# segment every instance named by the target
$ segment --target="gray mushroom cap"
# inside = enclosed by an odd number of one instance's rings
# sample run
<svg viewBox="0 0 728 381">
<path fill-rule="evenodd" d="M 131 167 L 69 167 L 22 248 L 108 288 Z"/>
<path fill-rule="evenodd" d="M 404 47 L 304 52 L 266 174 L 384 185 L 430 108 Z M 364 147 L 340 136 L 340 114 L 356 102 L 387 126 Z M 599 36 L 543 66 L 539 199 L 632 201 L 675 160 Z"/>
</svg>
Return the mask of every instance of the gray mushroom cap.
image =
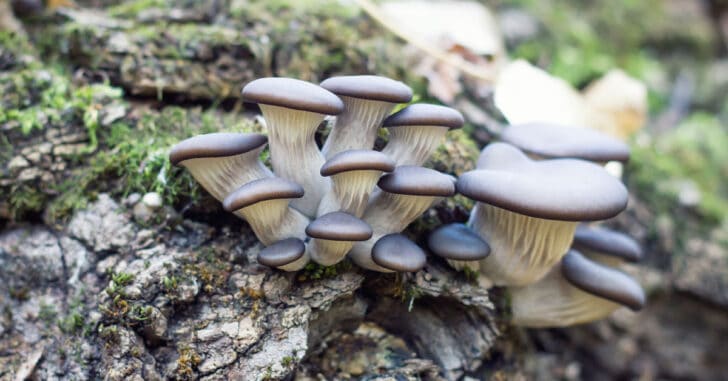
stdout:
<svg viewBox="0 0 728 381">
<path fill-rule="evenodd" d="M 572 246 L 577 250 L 592 251 L 600 254 L 612 256 L 630 262 L 636 262 L 640 261 L 643 255 L 640 245 L 634 239 L 623 233 L 602 227 L 592 227 L 585 224 L 581 224 L 576 229 Z"/>
<path fill-rule="evenodd" d="M 329 91 L 315 84 L 297 79 L 277 77 L 269 77 L 257 79 L 247 84 L 242 91 L 243 100 L 254 103 L 276 106 L 328 115 L 336 115 L 343 111 L 343 102 L 335 95 Z"/>
<path fill-rule="evenodd" d="M 266 178 L 253 181 L 246 184 L 234 191 L 224 199 L 223 204 L 225 210 L 232 212 L 246 207 L 262 201 L 281 199 L 288 199 L 299 198 L 303 196 L 304 192 L 303 188 L 298 184 L 282 178 L 275 177 L 273 178 Z"/>
<path fill-rule="evenodd" d="M 287 265 L 301 258 L 304 254 L 305 250 L 305 246 L 303 241 L 297 238 L 289 238 L 276 242 L 263 249 L 258 253 L 257 257 L 258 263 L 271 267 L 278 267 Z"/>
<path fill-rule="evenodd" d="M 585 221 L 606 219 L 614 216 L 626 208 L 628 196 L 625 186 L 598 165 L 578 159 L 557 159 L 534 161 L 529 158 L 521 151 L 507 143 L 492 143 L 482 151 L 478 169 L 464 173 L 457 181 L 457 190 L 466 197 L 523 215 L 545 219 L 567 221 Z"/>
<path fill-rule="evenodd" d="M 375 243 L 372 249 L 372 260 L 378 265 L 390 270 L 398 272 L 414 272 L 424 268 L 426 261 L 426 256 L 423 250 L 417 245 L 402 234 L 390 234 L 382 237 Z"/>
<path fill-rule="evenodd" d="M 526 123 L 528 124 L 511 125 L 504 129 L 500 137 L 502 141 L 513 145 L 526 152 L 547 158 L 575 158 L 598 162 L 616 161 L 625 162 L 629 160 L 630 150 L 628 145 L 616 138 L 594 129 L 574 127 L 545 123 Z"/>
<path fill-rule="evenodd" d="M 395 162 L 386 155 L 378 151 L 372 150 L 348 150 L 336 154 L 329 159 L 321 168 L 320 174 L 323 176 L 331 176 L 343 172 L 358 170 L 375 170 L 385 172 L 391 172 L 395 167 Z"/>
<path fill-rule="evenodd" d="M 266 144 L 268 140 L 265 135 L 253 133 L 212 133 L 195 136 L 181 141 L 172 148 L 169 155 L 169 159 L 172 164 L 176 165 L 186 160 L 190 159 L 231 156 L 242 154 L 256 149 Z"/>
<path fill-rule="evenodd" d="M 307 226 L 305 231 L 308 236 L 315 238 L 336 241 L 347 241 L 351 242 L 368 240 L 373 234 L 372 228 L 364 221 L 350 214 L 343 212 L 332 212 L 319 217 L 313 221 Z"/>
<path fill-rule="evenodd" d="M 572 285 L 584 291 L 594 295 L 626 306 L 633 310 L 639 310 L 645 305 L 645 294 L 640 285 L 630 277 L 622 272 L 589 260 L 576 250 L 570 250 L 563 258 L 561 264 L 562 275 Z"/>
<path fill-rule="evenodd" d="M 452 223 L 440 227 L 431 232 L 428 238 L 428 246 L 433 253 L 443 258 L 447 259 L 463 261 L 476 261 L 487 257 L 490 253 L 490 247 L 487 242 L 483 239 L 471 229 L 460 223 Z"/>
<path fill-rule="evenodd" d="M 320 86 L 329 91 L 340 96 L 346 96 L 363 99 L 396 103 L 404 103 L 409 102 L 412 98 L 412 91 L 410 87 L 403 83 L 386 77 L 370 75 L 357 75 L 353 76 L 341 76 L 329 78 L 321 82 Z"/>
<path fill-rule="evenodd" d="M 384 120 L 383 126 L 389 128 L 394 128 L 408 126 L 440 126 L 452 129 L 459 128 L 464 124 L 464 118 L 460 112 L 449 107 L 429 104 L 412 104 L 393 114 Z"/>
<path fill-rule="evenodd" d="M 431 169 L 417 166 L 399 166 L 392 172 L 381 177 L 378 183 L 379 187 L 386 192 L 405 195 L 450 197 L 455 194 L 455 185 L 453 177 Z"/>
</svg>

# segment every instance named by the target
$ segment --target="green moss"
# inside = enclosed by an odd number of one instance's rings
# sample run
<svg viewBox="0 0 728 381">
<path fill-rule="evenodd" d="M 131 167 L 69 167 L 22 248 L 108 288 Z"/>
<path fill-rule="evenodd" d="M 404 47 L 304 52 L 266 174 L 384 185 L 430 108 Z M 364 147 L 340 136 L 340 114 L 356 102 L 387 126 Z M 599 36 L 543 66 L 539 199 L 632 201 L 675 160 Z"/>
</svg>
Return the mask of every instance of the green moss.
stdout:
<svg viewBox="0 0 728 381">
<path fill-rule="evenodd" d="M 302 282 L 331 278 L 334 277 L 338 274 L 348 271 L 352 268 L 351 262 L 345 260 L 331 266 L 325 266 L 312 262 L 308 263 L 297 275 L 297 281 Z"/>
</svg>

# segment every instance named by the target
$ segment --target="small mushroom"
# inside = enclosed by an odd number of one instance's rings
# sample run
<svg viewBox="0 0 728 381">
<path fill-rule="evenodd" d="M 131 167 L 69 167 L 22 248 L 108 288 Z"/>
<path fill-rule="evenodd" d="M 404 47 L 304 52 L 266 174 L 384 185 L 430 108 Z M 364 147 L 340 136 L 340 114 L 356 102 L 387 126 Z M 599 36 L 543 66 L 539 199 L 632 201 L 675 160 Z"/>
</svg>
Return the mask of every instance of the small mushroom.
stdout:
<svg viewBox="0 0 728 381">
<path fill-rule="evenodd" d="M 269 134 L 271 161 L 274 172 L 278 175 L 301 184 L 305 191 L 304 197 L 294 201 L 291 205 L 310 217 L 315 216 L 320 201 L 329 186 L 328 181 L 318 173 L 325 160 L 314 141 L 315 132 L 325 116 L 339 114 L 343 109 L 343 104 L 337 96 L 315 84 L 290 78 L 261 78 L 248 83 L 242 90 L 243 100 L 259 104 L 267 125 Z"/>
<path fill-rule="evenodd" d="M 448 107 L 429 104 L 412 104 L 385 119 L 382 125 L 389 130 L 389 141 L 382 152 L 396 161 L 398 165 L 422 165 L 441 143 L 446 133 L 451 129 L 460 128 L 464 123 L 463 116 L 458 111 Z"/>
<path fill-rule="evenodd" d="M 305 237 L 304 231 L 309 222 L 308 218 L 296 210 L 289 207 L 290 200 L 302 197 L 305 192 L 300 185 L 282 178 L 273 177 L 253 181 L 244 185 L 233 192 L 224 199 L 223 204 L 225 210 L 233 212 L 247 221 L 260 241 L 266 246 L 283 239 L 293 237 L 301 239 Z"/>
<path fill-rule="evenodd" d="M 378 265 L 388 270 L 396 272 L 414 272 L 418 271 L 424 267 L 426 263 L 426 256 L 423 250 L 417 245 L 402 234 L 388 234 L 380 238 L 374 245 L 372 249 L 372 259 Z"/>
<path fill-rule="evenodd" d="M 391 172 L 395 167 L 395 162 L 381 152 L 370 150 L 347 150 L 333 156 L 321 167 L 320 174 L 325 177 L 330 177 L 332 181 L 332 187 L 324 196 L 319 207 L 318 216 L 339 210 L 349 213 L 360 218 L 367 204 L 371 192 L 383 172 Z"/>
<path fill-rule="evenodd" d="M 637 262 L 641 260 L 642 256 L 642 251 L 640 246 L 634 239 L 623 233 L 602 227 L 590 226 L 586 224 L 580 224 L 576 229 L 572 246 L 575 249 L 579 251 L 591 259 L 603 264 L 613 267 L 618 267 L 623 261 L 632 262 Z"/>
<path fill-rule="evenodd" d="M 332 212 L 319 217 L 308 225 L 305 231 L 308 236 L 312 238 L 309 244 L 309 250 L 311 259 L 320 264 L 325 266 L 329 266 L 340 262 L 351 248 L 354 242 L 367 240 L 373 235 L 372 229 L 367 223 L 352 215 L 344 212 Z"/>
<path fill-rule="evenodd" d="M 309 261 L 304 242 L 297 238 L 287 238 L 274 243 L 260 251 L 257 257 L 258 262 L 266 266 L 273 267 L 286 271 L 296 271 L 302 269 Z"/>
<path fill-rule="evenodd" d="M 431 169 L 413 166 L 399 166 L 391 173 L 381 177 L 378 184 L 381 191 L 371 198 L 362 218 L 372 227 L 374 234 L 369 240 L 355 243 L 348 255 L 358 265 L 367 269 L 386 272 L 388 270 L 372 262 L 371 251 L 373 246 L 383 235 L 400 232 L 441 197 L 448 197 L 454 195 L 455 191 L 454 181 L 452 177 Z"/>
<path fill-rule="evenodd" d="M 560 159 L 533 161 L 517 148 L 505 143 L 492 143 L 484 149 L 479 160 L 480 169 L 464 173 L 457 181 L 458 192 L 478 202 L 472 212 L 468 225 L 490 244 L 492 251 L 490 256 L 481 261 L 481 272 L 497 285 L 522 286 L 535 282 L 547 273 L 569 249 L 578 221 L 598 220 L 613 217 L 625 208 L 627 203 L 627 191 L 623 185 L 598 165 L 577 159 Z"/>
<path fill-rule="evenodd" d="M 232 191 L 253 180 L 274 176 L 259 160 L 260 153 L 268 142 L 265 135 L 250 133 L 212 133 L 197 136 L 184 140 L 173 147 L 170 152 L 169 159 L 173 165 L 181 165 L 187 168 L 195 179 L 215 198 L 220 201 Z"/>
<path fill-rule="evenodd" d="M 592 261 L 572 249 L 563 258 L 546 276 L 537 282 L 524 287 L 510 288 L 512 321 L 516 325 L 531 327 L 560 327 L 583 323 L 601 319 L 623 305 L 635 310 L 641 309 L 645 302 L 644 292 L 639 284 L 628 275 L 604 265 Z"/>
<path fill-rule="evenodd" d="M 630 152 L 629 146 L 618 139 L 599 131 L 589 128 L 572 127 L 547 123 L 528 123 L 508 126 L 504 129 L 500 137 L 503 142 L 508 143 L 539 159 L 554 158 L 573 158 L 586 160 L 599 163 L 605 163 L 609 161 L 625 162 L 629 160 Z"/>
<path fill-rule="evenodd" d="M 372 149 L 377 136 L 377 131 L 385 118 L 397 104 L 409 102 L 412 98 L 412 91 L 406 84 L 385 77 L 368 75 L 359 75 L 357 76 L 344 76 L 328 78 L 319 85 L 324 88 L 339 96 L 344 103 L 344 111 L 336 117 L 336 121 L 322 149 L 324 156 L 328 159 L 341 152 L 354 149 Z"/>
<path fill-rule="evenodd" d="M 490 246 L 476 233 L 464 224 L 458 223 L 452 223 L 446 225 L 440 226 L 429 234 L 427 242 L 430 249 L 434 254 L 447 260 L 450 265 L 459 270 L 465 267 L 475 270 L 479 270 L 479 261 L 487 257 L 490 253 Z"/>
</svg>

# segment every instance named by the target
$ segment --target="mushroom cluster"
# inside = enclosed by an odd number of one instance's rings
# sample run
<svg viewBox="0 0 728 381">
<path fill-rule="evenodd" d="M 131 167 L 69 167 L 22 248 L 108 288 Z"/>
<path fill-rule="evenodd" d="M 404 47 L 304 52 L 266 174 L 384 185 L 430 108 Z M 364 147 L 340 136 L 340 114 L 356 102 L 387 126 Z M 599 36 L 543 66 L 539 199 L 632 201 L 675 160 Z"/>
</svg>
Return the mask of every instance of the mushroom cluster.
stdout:
<svg viewBox="0 0 728 381">
<path fill-rule="evenodd" d="M 348 257 L 361 267 L 381 272 L 416 271 L 425 265 L 425 252 L 400 232 L 440 198 L 455 195 L 454 177 L 421 166 L 441 143 L 448 130 L 461 127 L 464 121 L 460 113 L 448 107 L 426 104 L 412 104 L 391 115 L 396 105 L 412 101 L 412 90 L 403 83 L 381 76 L 342 76 L 327 79 L 319 85 L 291 78 L 261 78 L 248 83 L 242 90 L 243 99 L 260 107 L 268 132 L 267 136 L 253 133 L 215 133 L 196 136 L 183 141 L 172 148 L 169 160 L 174 164 L 184 166 L 201 185 L 229 211 L 246 220 L 265 248 L 258 255 L 259 263 L 289 271 L 300 270 L 311 260 L 322 265 L 333 265 Z M 321 150 L 316 143 L 314 134 L 328 116 L 336 116 L 331 131 Z M 381 126 L 389 130 L 389 141 L 382 151 L 372 150 Z M 260 154 L 268 144 L 272 171 L 260 161 Z"/>
<path fill-rule="evenodd" d="M 455 268 L 477 271 L 495 285 L 506 287 L 510 290 L 513 324 L 531 327 L 565 326 L 595 320 L 606 316 L 621 305 L 637 310 L 643 306 L 645 297 L 639 283 L 617 269 L 624 261 L 635 262 L 641 255 L 639 247 L 634 240 L 620 233 L 583 224 L 613 217 L 626 208 L 628 193 L 623 184 L 603 167 L 608 162 L 625 162 L 629 157 L 629 148 L 623 143 L 597 131 L 546 124 L 506 126 L 498 142 L 491 143 L 482 150 L 475 169 L 461 175 L 456 184 L 457 191 L 476 202 L 467 224 L 452 224 L 439 227 L 430 234 L 427 244 L 433 253 L 444 258 Z"/>
</svg>

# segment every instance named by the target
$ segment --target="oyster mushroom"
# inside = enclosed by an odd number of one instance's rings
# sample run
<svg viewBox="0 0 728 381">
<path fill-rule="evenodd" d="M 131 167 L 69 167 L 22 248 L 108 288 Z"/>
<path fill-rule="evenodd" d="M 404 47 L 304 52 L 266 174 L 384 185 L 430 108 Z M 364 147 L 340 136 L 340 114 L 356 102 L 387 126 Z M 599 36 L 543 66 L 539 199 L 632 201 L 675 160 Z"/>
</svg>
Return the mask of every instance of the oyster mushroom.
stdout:
<svg viewBox="0 0 728 381">
<path fill-rule="evenodd" d="M 287 238 L 274 243 L 261 250 L 257 256 L 258 262 L 266 266 L 273 267 L 286 271 L 296 271 L 301 269 L 309 262 L 309 258 L 306 252 L 306 247 L 303 241 L 297 238 Z"/>
<path fill-rule="evenodd" d="M 372 227 L 374 234 L 369 240 L 355 243 L 349 253 L 349 257 L 360 266 L 372 270 L 385 272 L 390 271 L 372 261 L 372 247 L 382 236 L 393 233 L 399 233 L 440 198 L 455 195 L 455 185 L 452 177 L 431 169 L 413 166 L 399 166 L 391 173 L 381 177 L 378 183 L 379 188 L 383 191 L 377 193 L 370 201 L 362 218 Z"/>
<path fill-rule="evenodd" d="M 511 144 L 522 150 L 534 159 L 557 158 L 576 158 L 590 161 L 605 165 L 607 171 L 616 177 L 621 179 L 623 164 L 629 160 L 630 154 L 629 146 L 621 140 L 599 131 L 593 129 L 568 126 L 546 123 L 527 123 L 509 126 L 503 130 L 500 139 L 504 142 Z"/>
<path fill-rule="evenodd" d="M 629 276 L 617 270 L 590 260 L 572 249 L 563 258 L 546 276 L 537 282 L 524 287 L 510 288 L 512 324 L 529 327 L 560 327 L 583 323 L 601 319 L 623 305 L 633 310 L 639 310 L 644 306 L 645 300 L 644 292 L 639 284 Z"/>
<path fill-rule="evenodd" d="M 598 165 L 577 159 L 560 159 L 533 161 L 517 148 L 505 143 L 492 143 L 482 151 L 479 169 L 465 173 L 457 180 L 457 189 L 463 195 L 477 201 L 467 224 L 491 245 L 491 255 L 481 262 L 480 271 L 497 285 L 522 286 L 535 282 L 547 273 L 569 249 L 578 221 L 598 220 L 613 217 L 625 208 L 627 203 L 627 191 L 623 185 Z"/>
<path fill-rule="evenodd" d="M 330 177 L 332 181 L 332 187 L 324 196 L 320 204 L 318 212 L 319 216 L 339 210 L 349 213 L 360 218 L 368 202 L 369 196 L 383 172 L 391 172 L 395 167 L 395 162 L 381 152 L 370 150 L 349 150 L 334 155 L 322 166 L 320 172 L 322 176 Z"/>
<path fill-rule="evenodd" d="M 624 262 L 637 262 L 641 260 L 642 256 L 642 251 L 640 246 L 634 239 L 623 233 L 602 227 L 591 226 L 584 224 L 580 224 L 576 229 L 573 242 L 572 247 L 585 255 L 591 259 L 603 264 L 613 267 L 617 267 Z"/>
<path fill-rule="evenodd" d="M 258 103 L 268 126 L 272 168 L 277 175 L 291 180 L 301 185 L 305 191 L 304 197 L 292 202 L 292 206 L 311 218 L 315 216 L 320 201 L 329 186 L 328 179 L 322 177 L 319 171 L 325 160 L 314 140 L 315 132 L 325 116 L 339 114 L 343 109 L 343 104 L 337 96 L 315 84 L 290 78 L 260 78 L 249 83 L 241 90 L 244 101 Z"/>
<path fill-rule="evenodd" d="M 389 130 L 389 141 L 382 152 L 387 155 L 400 165 L 422 165 L 441 143 L 445 135 L 450 129 L 459 128 L 464 124 L 463 116 L 458 111 L 448 107 L 429 104 L 413 104 L 384 119 L 383 126 Z"/>
<path fill-rule="evenodd" d="M 223 204 L 225 210 L 233 212 L 247 221 L 260 241 L 266 246 L 278 241 L 291 237 L 301 239 L 305 238 L 305 229 L 309 222 L 308 218 L 293 208 L 289 207 L 290 200 L 302 197 L 305 192 L 300 185 L 282 178 L 273 177 L 253 181 L 240 187 L 225 198 Z"/>
<path fill-rule="evenodd" d="M 490 246 L 475 232 L 465 225 L 460 223 L 452 223 L 439 227 L 430 233 L 427 240 L 429 248 L 434 254 L 447 260 L 450 265 L 459 270 L 466 267 L 472 270 L 479 270 L 479 261 L 487 257 L 490 253 Z"/>
<path fill-rule="evenodd" d="M 197 136 L 184 140 L 173 147 L 170 152 L 169 159 L 173 165 L 181 165 L 188 169 L 194 178 L 214 197 L 220 201 L 233 190 L 251 181 L 274 176 L 259 160 L 260 153 L 268 142 L 265 135 L 250 133 L 212 133 Z"/>
<path fill-rule="evenodd" d="M 390 271 L 397 272 L 414 272 L 418 271 L 424 267 L 426 263 L 426 256 L 423 250 L 416 244 L 401 234 L 389 234 L 383 236 L 376 242 L 372 248 L 372 260 L 378 265 Z"/>
<path fill-rule="evenodd" d="M 385 77 L 368 75 L 359 75 L 357 76 L 344 76 L 328 78 L 319 84 L 324 88 L 339 96 L 344 103 L 344 111 L 336 117 L 336 121 L 322 149 L 323 155 L 328 159 L 341 152 L 354 149 L 372 149 L 377 136 L 377 131 L 385 118 L 397 104 L 409 102 L 412 98 L 412 91 L 406 84 Z"/>
<path fill-rule="evenodd" d="M 593 129 L 567 126 L 547 123 L 526 123 L 506 127 L 501 134 L 500 140 L 518 148 L 535 158 L 543 159 L 552 158 L 575 158 L 600 163 L 611 161 L 625 162 L 629 160 L 630 152 L 629 146 L 620 140 L 604 133 Z"/>
<path fill-rule="evenodd" d="M 354 242 L 367 240 L 373 235 L 372 229 L 367 223 L 352 215 L 344 212 L 332 212 L 319 217 L 308 225 L 305 231 L 308 236 L 312 238 L 308 246 L 311 259 L 320 264 L 325 266 L 329 266 L 340 262 L 346 255 L 352 246 Z"/>
</svg>

